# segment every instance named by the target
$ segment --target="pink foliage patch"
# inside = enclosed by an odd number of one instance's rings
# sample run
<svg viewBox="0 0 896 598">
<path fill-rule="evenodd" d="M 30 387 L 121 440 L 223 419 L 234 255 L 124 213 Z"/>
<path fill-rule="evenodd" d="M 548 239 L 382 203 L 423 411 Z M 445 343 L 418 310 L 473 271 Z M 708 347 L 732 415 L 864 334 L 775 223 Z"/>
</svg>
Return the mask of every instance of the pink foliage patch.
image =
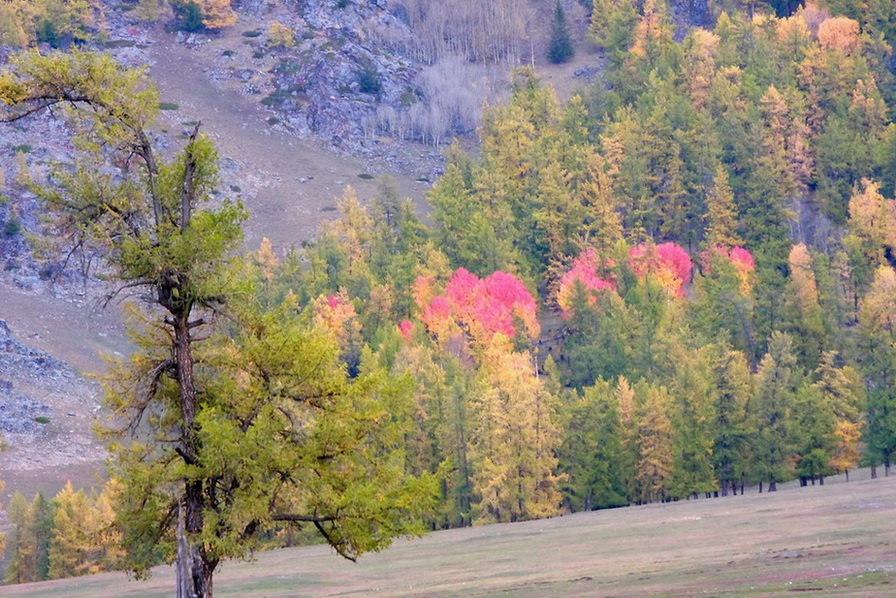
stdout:
<svg viewBox="0 0 896 598">
<path fill-rule="evenodd" d="M 534 299 L 520 279 L 499 270 L 483 280 L 461 267 L 455 273 L 446 286 L 444 294 L 433 297 L 428 304 L 422 305 L 422 320 L 431 331 L 444 330 L 446 321 L 450 319 L 465 327 L 473 336 L 488 339 L 498 333 L 511 337 L 517 335 L 516 324 L 518 319 L 525 327 L 525 332 L 534 337 L 538 335 L 537 307 Z"/>
<path fill-rule="evenodd" d="M 411 339 L 411 335 L 413 328 L 413 323 L 408 320 L 402 320 L 398 325 L 398 329 L 404 340 L 408 343 Z"/>
<path fill-rule="evenodd" d="M 739 247 L 732 247 L 729 253 L 728 257 L 738 270 L 745 271 L 751 271 L 755 270 L 755 261 L 751 253 L 746 249 Z"/>
<path fill-rule="evenodd" d="M 605 289 L 615 291 L 615 282 L 612 278 L 608 279 L 601 278 L 598 274 L 598 268 L 602 261 L 593 248 L 588 248 L 574 259 L 572 268 L 564 274 L 559 283 L 556 299 L 562 311 L 562 316 L 567 319 L 572 316 L 572 303 L 575 293 L 576 285 L 580 284 L 589 294 L 588 303 L 592 306 L 596 301 L 595 292 Z M 608 268 L 613 266 L 612 260 L 607 260 L 605 264 Z"/>
<path fill-rule="evenodd" d="M 648 274 L 655 275 L 665 290 L 672 296 L 684 297 L 684 286 L 691 281 L 692 273 L 692 263 L 688 252 L 675 243 L 668 242 L 656 246 L 645 244 L 638 245 L 630 249 L 628 264 L 631 269 L 639 278 L 647 276 Z"/>
</svg>

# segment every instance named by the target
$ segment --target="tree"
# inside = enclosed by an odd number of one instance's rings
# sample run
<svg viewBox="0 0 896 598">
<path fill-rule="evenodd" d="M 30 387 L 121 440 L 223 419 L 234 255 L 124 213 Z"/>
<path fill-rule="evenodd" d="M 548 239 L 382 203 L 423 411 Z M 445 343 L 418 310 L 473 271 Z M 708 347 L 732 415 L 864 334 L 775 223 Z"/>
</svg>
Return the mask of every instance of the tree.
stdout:
<svg viewBox="0 0 896 598">
<path fill-rule="evenodd" d="M 785 480 L 789 473 L 788 468 L 791 452 L 794 411 L 799 377 L 792 337 L 784 333 L 775 332 L 769 342 L 769 350 L 762 360 L 756 375 L 758 392 L 753 401 L 752 411 L 755 436 L 752 440 L 756 478 L 761 483 L 767 481 L 769 493 L 777 490 L 777 482 Z"/>
<path fill-rule="evenodd" d="M 876 272 L 871 287 L 861 303 L 859 317 L 860 339 L 860 363 L 867 390 L 867 406 L 864 436 L 867 447 L 867 457 L 872 467 L 872 475 L 876 474 L 874 466 L 884 464 L 885 475 L 889 474 L 896 448 L 896 387 L 892 384 L 896 373 L 896 308 L 892 299 L 896 293 L 896 271 L 887 266 L 879 266 Z"/>
<path fill-rule="evenodd" d="M 396 453 L 407 395 L 403 381 L 388 382 L 375 370 L 348 382 L 333 339 L 295 315 L 294 305 L 263 314 L 231 301 L 231 327 L 211 326 L 224 304 L 235 296 L 229 255 L 241 241 L 242 206 L 225 201 L 210 209 L 206 203 L 215 182 L 215 149 L 195 128 L 182 152 L 169 163 L 156 158 L 149 130 L 159 101 L 141 71 L 124 69 L 107 56 L 82 53 L 41 55 L 34 52 L 14 56 L 0 80 L 0 121 L 11 122 L 60 104 L 73 119 L 80 155 L 75 170 L 58 169 L 46 186 L 36 186 L 70 252 L 88 246 L 102 247 L 109 269 L 124 287 L 145 289 L 147 331 L 137 338 L 139 348 L 128 361 L 115 364 L 106 384 L 106 403 L 116 418 L 109 428 L 114 475 L 124 483 L 117 520 L 127 549 L 126 566 L 143 575 L 161 556 L 178 562 L 179 593 L 210 598 L 214 571 L 223 558 L 244 557 L 259 546 L 260 536 L 281 525 L 311 525 L 344 557 L 385 546 L 391 537 L 417 530 L 408 512 L 427 506 L 430 488 L 427 482 L 404 476 Z M 208 344 L 199 343 L 199 333 L 212 337 Z M 130 444 L 116 442 L 133 434 Z"/>
<path fill-rule="evenodd" d="M 718 246 L 726 248 L 743 245 L 743 241 L 737 233 L 737 212 L 731 188 L 729 184 L 729 176 L 727 170 L 720 162 L 716 167 L 712 184 L 706 191 L 706 220 L 705 239 L 707 247 Z"/>
<path fill-rule="evenodd" d="M 558 469 L 567 476 L 561 487 L 566 508 L 574 512 L 628 505 L 625 483 L 621 437 L 621 425 L 613 385 L 606 380 L 598 380 L 595 384 L 584 389 L 582 393 L 575 396 L 563 411 L 566 415 L 564 438 L 558 454 Z"/>
<path fill-rule="evenodd" d="M 473 507 L 478 514 L 473 523 L 513 521 L 547 517 L 559 513 L 561 498 L 558 488 L 561 478 L 555 474 L 560 437 L 555 421 L 556 417 L 552 397 L 534 371 L 529 353 L 511 352 L 509 343 L 492 343 L 484 357 L 472 404 L 473 434 L 470 446 L 476 502 Z"/>
<path fill-rule="evenodd" d="M 574 56 L 574 50 L 568 25 L 565 12 L 560 1 L 558 0 L 555 5 L 551 26 L 551 35 L 547 55 L 548 60 L 552 63 L 557 64 L 566 62 Z"/>
<path fill-rule="evenodd" d="M 89 526 L 89 521 L 91 507 L 86 494 L 82 489 L 75 491 L 69 481 L 54 499 L 57 505 L 53 521 L 54 532 L 49 548 L 49 579 L 57 579 L 83 575 L 87 574 L 90 563 L 91 542 Z"/>
<path fill-rule="evenodd" d="M 643 502 L 664 501 L 669 495 L 673 466 L 673 432 L 669 418 L 670 398 L 665 387 L 652 386 L 643 381 L 635 389 L 643 396 L 638 423 L 638 442 L 639 456 L 636 475 L 639 490 L 638 501 Z"/>
<path fill-rule="evenodd" d="M 31 582 L 40 580 L 37 574 L 37 552 L 32 532 L 33 524 L 33 514 L 27 501 L 21 493 L 15 492 L 7 508 L 8 520 L 11 527 L 11 536 L 9 542 L 10 554 L 4 578 L 5 582 L 15 584 Z"/>
</svg>

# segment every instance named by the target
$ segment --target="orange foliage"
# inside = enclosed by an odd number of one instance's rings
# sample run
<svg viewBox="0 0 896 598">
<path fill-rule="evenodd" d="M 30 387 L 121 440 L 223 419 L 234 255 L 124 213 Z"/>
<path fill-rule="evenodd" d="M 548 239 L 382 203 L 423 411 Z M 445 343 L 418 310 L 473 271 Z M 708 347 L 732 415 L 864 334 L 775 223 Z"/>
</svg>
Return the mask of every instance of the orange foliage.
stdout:
<svg viewBox="0 0 896 598">
<path fill-rule="evenodd" d="M 811 263 L 811 257 L 805 244 L 801 243 L 793 246 L 789 255 L 789 263 L 792 288 L 797 295 L 796 300 L 801 309 L 804 313 L 818 304 L 818 292 L 814 273 Z"/>
<path fill-rule="evenodd" d="M 200 6 L 203 17 L 203 25 L 209 29 L 220 29 L 231 26 L 237 22 L 237 15 L 232 9 L 230 0 L 201 0 Z"/>
<path fill-rule="evenodd" d="M 818 34 L 819 45 L 823 48 L 828 49 L 836 48 L 849 52 L 854 49 L 857 43 L 860 29 L 857 21 L 844 17 L 834 17 L 825 20 L 819 25 Z"/>
</svg>

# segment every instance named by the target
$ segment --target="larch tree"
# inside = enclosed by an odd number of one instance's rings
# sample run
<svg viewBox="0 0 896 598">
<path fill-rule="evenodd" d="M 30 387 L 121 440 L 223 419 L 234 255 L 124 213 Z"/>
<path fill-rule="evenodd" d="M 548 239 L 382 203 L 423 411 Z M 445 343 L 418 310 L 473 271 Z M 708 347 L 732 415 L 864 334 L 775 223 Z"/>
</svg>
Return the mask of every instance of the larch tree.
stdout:
<svg viewBox="0 0 896 598">
<path fill-rule="evenodd" d="M 382 373 L 370 370 L 353 382 L 346 379 L 335 342 L 324 332 L 285 307 L 268 315 L 228 301 L 248 289 L 233 282 L 230 256 L 241 241 L 242 206 L 224 201 L 211 206 L 208 200 L 216 181 L 216 157 L 212 144 L 194 129 L 183 150 L 170 162 L 156 156 L 150 132 L 159 98 L 142 71 L 123 68 L 109 56 L 81 53 L 43 55 L 33 52 L 14 56 L 0 78 L 0 122 L 20 121 L 56 106 L 70 116 L 79 153 L 75 169 L 56 169 L 46 184 L 32 184 L 42 198 L 65 251 L 94 246 L 102 249 L 109 271 L 122 287 L 144 289 L 146 332 L 137 335 L 138 349 L 127 362 L 114 363 L 106 385 L 106 403 L 115 417 L 109 427 L 114 476 L 124 482 L 117 518 L 127 551 L 125 566 L 144 576 L 161 556 L 177 563 L 179 596 L 212 597 L 214 570 L 223 559 L 247 557 L 266 534 L 282 525 L 311 526 L 345 558 L 385 546 L 393 536 L 418 531 L 412 513 L 429 505 L 429 482 L 403 475 L 396 452 L 407 393 L 404 382 L 387 383 Z M 213 325 L 225 304 L 232 310 L 230 327 Z"/>
<path fill-rule="evenodd" d="M 86 493 L 81 489 L 75 491 L 69 481 L 54 499 L 57 505 L 53 522 L 54 533 L 49 546 L 49 579 L 58 579 L 83 575 L 89 572 L 91 544 L 89 529 L 90 505 Z"/>
<path fill-rule="evenodd" d="M 752 382 L 748 362 L 742 352 L 731 350 L 724 345 L 719 347 L 713 361 L 713 381 L 715 388 L 714 420 L 711 425 L 713 439 L 712 448 L 712 458 L 715 474 L 720 486 L 721 496 L 728 496 L 730 492 L 736 495 L 738 483 L 743 484 L 750 436 L 749 423 L 747 419 L 747 405 L 753 391 Z"/>
<path fill-rule="evenodd" d="M 638 419 L 638 449 L 639 453 L 636 474 L 639 501 L 646 503 L 665 500 L 670 494 L 673 471 L 673 431 L 669 415 L 671 399 L 665 387 L 656 387 L 641 381 L 636 387 L 636 392 L 642 395 Z"/>
<path fill-rule="evenodd" d="M 13 495 L 7 508 L 7 515 L 10 526 L 9 551 L 9 557 L 4 576 L 4 582 L 13 584 L 26 583 L 40 580 L 37 573 L 37 549 L 33 532 L 34 522 L 33 514 L 29 504 L 22 494 L 16 491 Z"/>
<path fill-rule="evenodd" d="M 738 233 L 737 210 L 729 181 L 729 176 L 726 168 L 718 162 L 711 185 L 706 190 L 705 239 L 705 244 L 710 247 L 717 246 L 725 248 L 743 245 L 743 241 Z"/>
<path fill-rule="evenodd" d="M 896 387 L 892 384 L 896 376 L 896 309 L 893 299 L 896 294 L 896 272 L 888 266 L 879 266 L 870 289 L 860 304 L 859 319 L 860 338 L 859 343 L 861 369 L 867 389 L 867 404 L 864 436 L 867 447 L 867 457 L 872 467 L 872 476 L 876 476 L 876 466 L 883 463 L 885 475 L 889 474 L 896 448 Z"/>
<path fill-rule="evenodd" d="M 558 488 L 560 480 L 555 473 L 557 463 L 556 452 L 560 443 L 553 398 L 533 371 L 534 366 L 528 353 L 512 352 L 506 338 L 501 335 L 492 341 L 488 349 L 472 403 L 473 435 L 471 442 L 471 456 L 474 467 L 474 491 L 478 499 L 476 523 L 515 521 L 546 517 L 559 513 L 561 498 Z"/>
<path fill-rule="evenodd" d="M 763 358 L 756 373 L 758 393 L 751 403 L 751 412 L 755 434 L 752 439 L 755 474 L 761 490 L 763 482 L 768 482 L 768 492 L 777 491 L 777 483 L 787 478 L 792 446 L 794 409 L 798 384 L 799 373 L 791 335 L 775 332 L 769 342 L 769 351 Z"/>
</svg>

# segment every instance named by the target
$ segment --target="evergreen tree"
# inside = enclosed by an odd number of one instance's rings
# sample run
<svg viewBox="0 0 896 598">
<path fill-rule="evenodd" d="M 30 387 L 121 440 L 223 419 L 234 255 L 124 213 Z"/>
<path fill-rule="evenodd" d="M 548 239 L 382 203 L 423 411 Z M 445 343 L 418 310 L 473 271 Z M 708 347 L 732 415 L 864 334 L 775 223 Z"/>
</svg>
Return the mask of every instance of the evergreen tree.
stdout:
<svg viewBox="0 0 896 598">
<path fill-rule="evenodd" d="M 555 5 L 551 26 L 551 33 L 549 45 L 547 53 L 547 58 L 551 63 L 558 64 L 566 62 L 574 56 L 574 50 L 565 12 L 560 1 L 558 0 Z"/>
<path fill-rule="evenodd" d="M 574 512 L 628 505 L 623 466 L 621 427 L 613 384 L 604 380 L 599 380 L 592 386 L 586 387 L 581 394 L 577 393 L 564 410 L 568 419 L 564 428 L 564 438 L 559 453 L 558 470 L 567 476 L 561 487 L 566 508 Z"/>
<path fill-rule="evenodd" d="M 755 481 L 761 484 L 767 482 L 768 492 L 777 491 L 777 482 L 786 480 L 790 475 L 788 467 L 792 453 L 792 436 L 794 428 L 794 411 L 797 391 L 801 377 L 797 367 L 792 338 L 787 334 L 775 332 L 770 340 L 768 353 L 763 357 L 756 375 L 757 394 L 751 406 L 751 412 L 755 435 L 751 440 L 753 453 Z"/>
</svg>

